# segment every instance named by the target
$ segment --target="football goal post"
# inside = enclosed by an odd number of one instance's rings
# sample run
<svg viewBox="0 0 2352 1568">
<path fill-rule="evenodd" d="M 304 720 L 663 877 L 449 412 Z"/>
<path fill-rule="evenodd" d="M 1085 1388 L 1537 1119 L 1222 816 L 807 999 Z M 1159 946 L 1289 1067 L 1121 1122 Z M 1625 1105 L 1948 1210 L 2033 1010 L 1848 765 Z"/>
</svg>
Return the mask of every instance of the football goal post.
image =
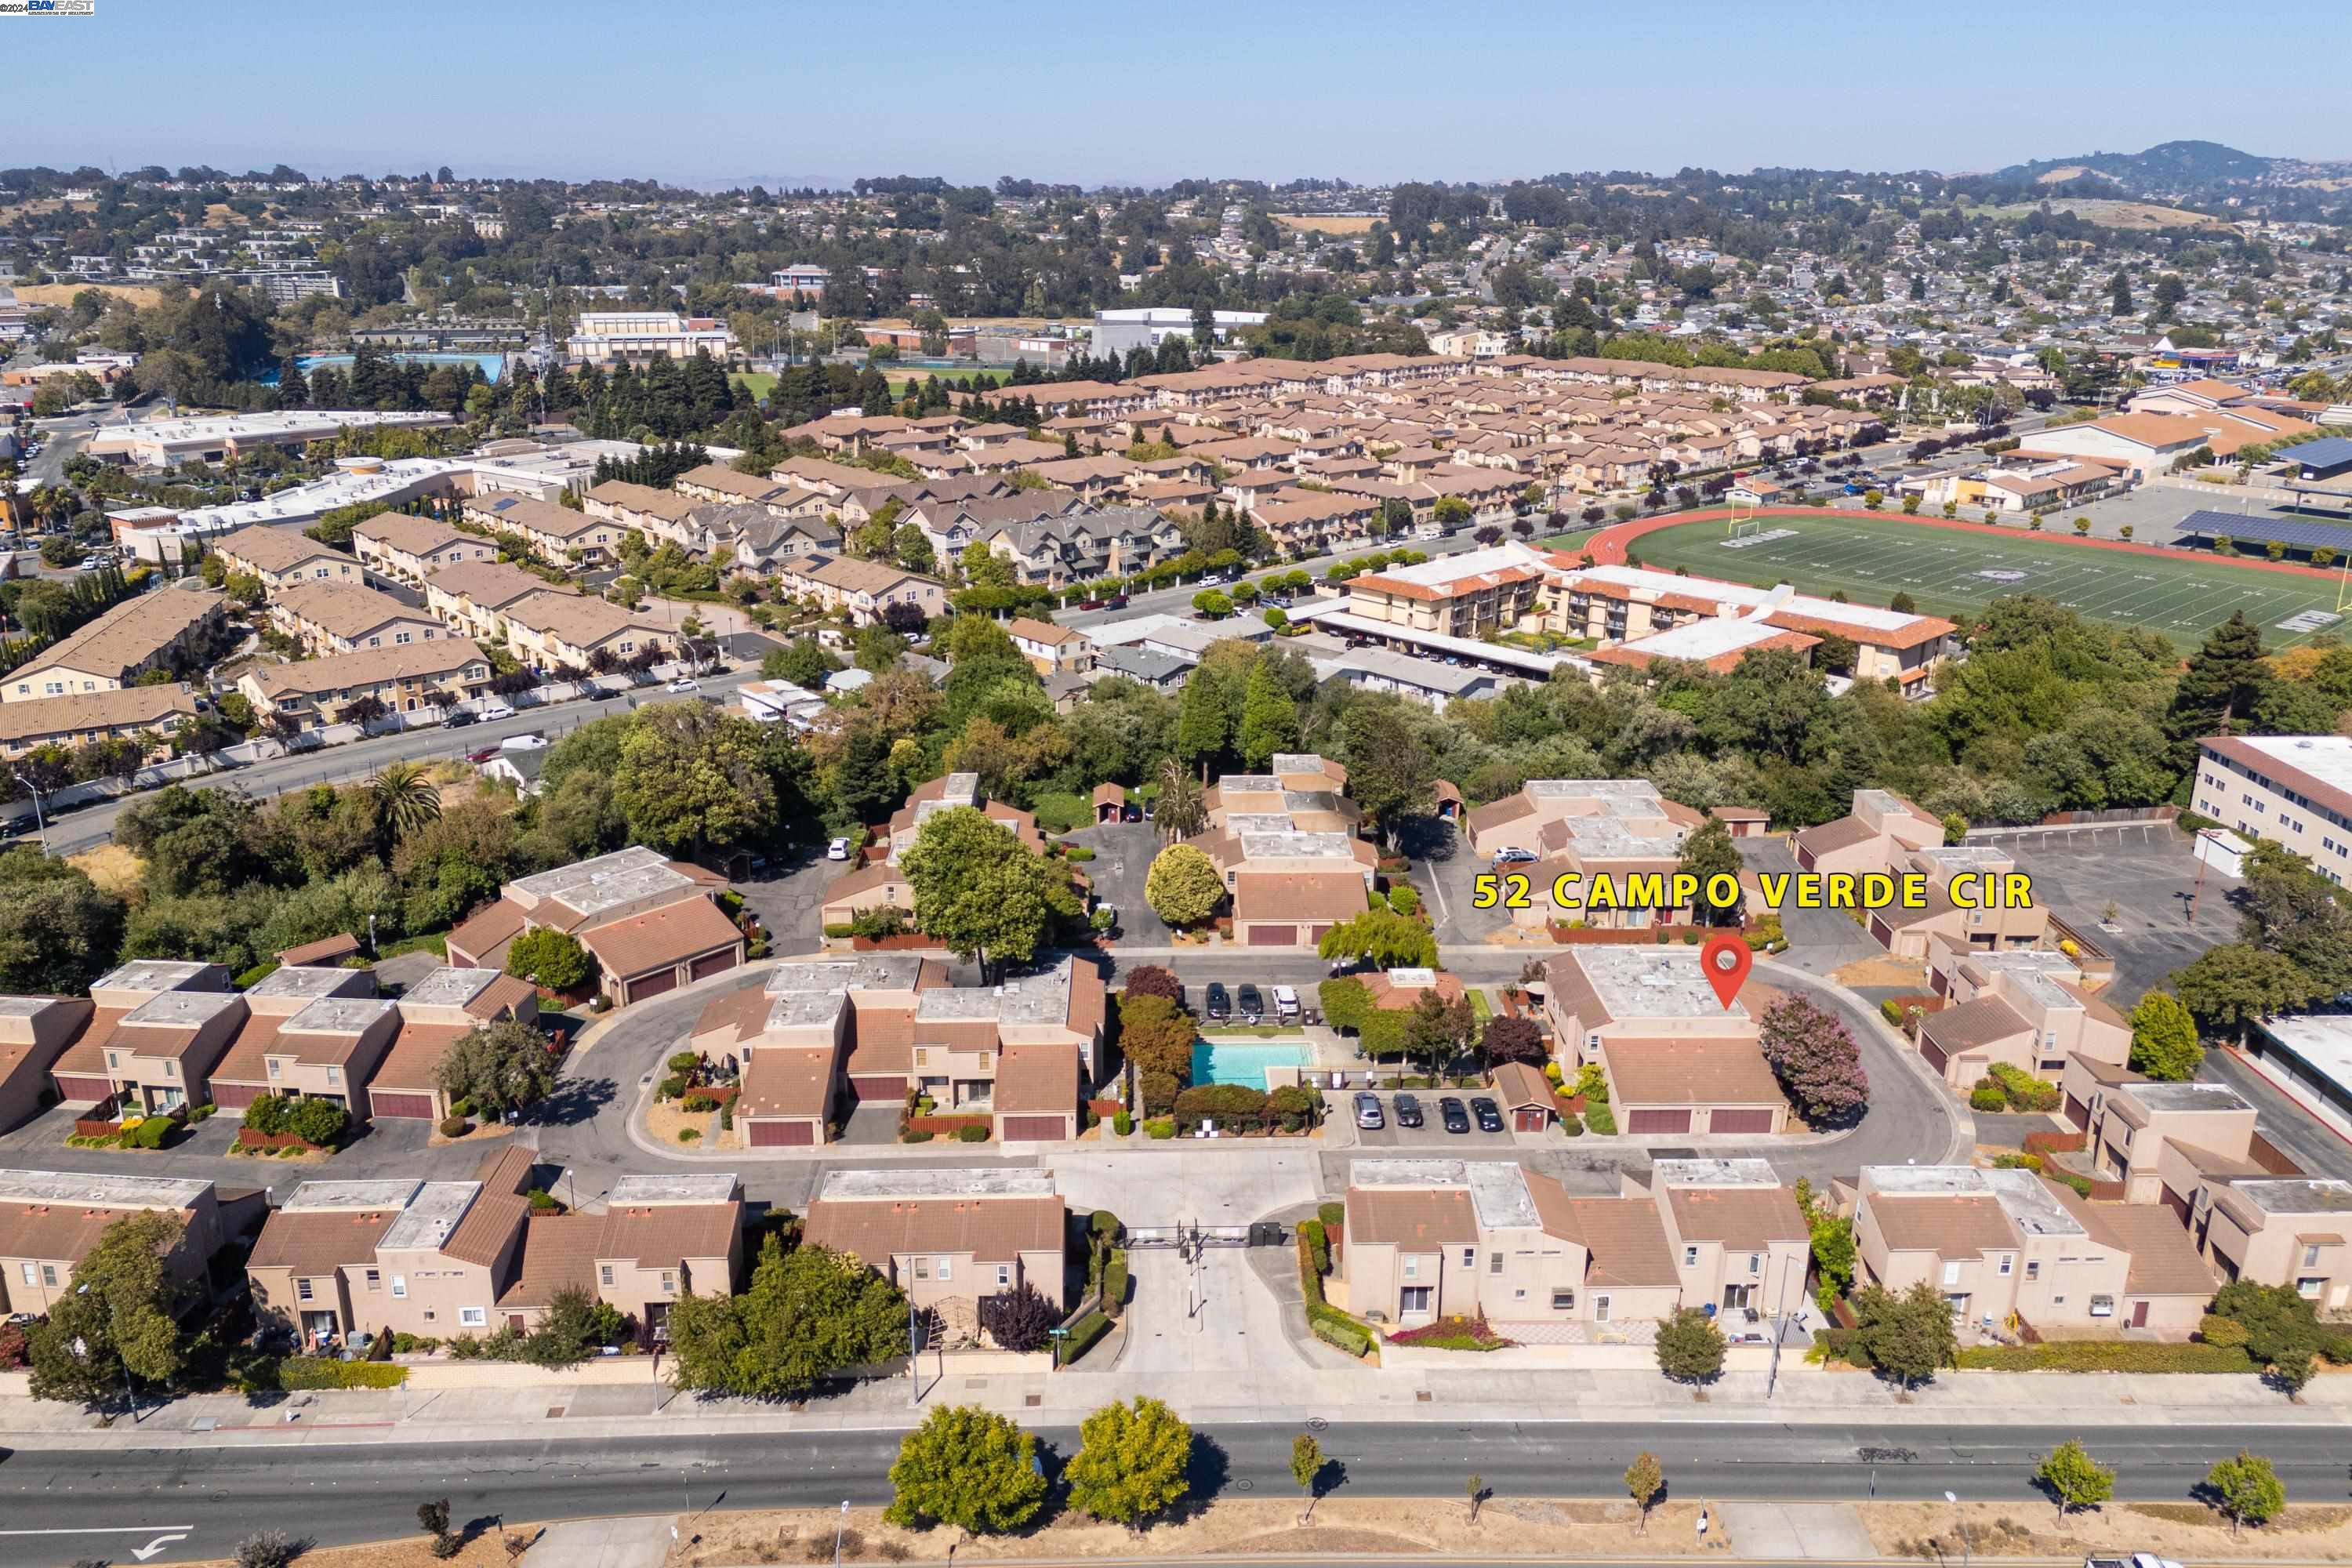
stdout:
<svg viewBox="0 0 2352 1568">
<path fill-rule="evenodd" d="M 1744 517 L 1736 513 L 1727 521 L 1727 535 L 1732 538 L 1754 537 L 1761 532 L 1761 520 L 1757 515 L 1754 508 L 1750 507 Z"/>
</svg>

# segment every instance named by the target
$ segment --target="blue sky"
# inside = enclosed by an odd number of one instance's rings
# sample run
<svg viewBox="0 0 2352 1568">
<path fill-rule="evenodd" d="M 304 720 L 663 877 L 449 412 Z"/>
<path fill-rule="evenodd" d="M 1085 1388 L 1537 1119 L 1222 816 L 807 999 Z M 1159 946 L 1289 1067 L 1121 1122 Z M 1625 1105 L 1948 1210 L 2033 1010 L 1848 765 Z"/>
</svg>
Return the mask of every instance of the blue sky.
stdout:
<svg viewBox="0 0 2352 1568">
<path fill-rule="evenodd" d="M 268 166 L 280 159 L 320 175 L 452 166 L 463 174 L 629 175 L 701 184 L 832 181 L 880 173 L 1151 184 L 1184 176 L 1507 179 L 1564 170 L 1793 165 L 1957 171 L 2196 137 L 2262 153 L 2352 159 L 2334 64 L 2352 56 L 2352 6 L 2284 4 L 2262 10 L 2259 37 L 2215 38 L 2230 23 L 2210 5 L 1981 4 L 1937 8 L 1828 0 L 1799 6 L 1476 4 L 1456 5 L 1112 3 L 758 5 L 713 0 L 666 5 L 477 0 L 473 5 L 99 0 L 94 19 L 0 19 L 0 164 Z"/>
</svg>

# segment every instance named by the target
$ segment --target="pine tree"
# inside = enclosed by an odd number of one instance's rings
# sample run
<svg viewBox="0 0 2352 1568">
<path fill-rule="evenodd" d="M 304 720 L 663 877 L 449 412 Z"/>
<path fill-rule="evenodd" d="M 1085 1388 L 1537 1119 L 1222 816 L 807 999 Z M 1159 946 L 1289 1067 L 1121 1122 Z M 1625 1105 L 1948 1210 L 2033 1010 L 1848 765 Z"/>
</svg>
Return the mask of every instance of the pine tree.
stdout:
<svg viewBox="0 0 2352 1568">
<path fill-rule="evenodd" d="M 283 364 L 278 384 L 278 396 L 281 408 L 300 409 L 309 405 L 310 388 L 297 360 L 289 356 Z"/>
<path fill-rule="evenodd" d="M 1264 768 L 1276 753 L 1295 749 L 1300 742 L 1297 707 L 1264 658 L 1254 663 L 1245 684 L 1238 748 L 1247 764 L 1255 770 Z"/>
<path fill-rule="evenodd" d="M 1181 699 L 1178 721 L 1177 752 L 1188 763 L 1198 763 L 1204 783 L 1211 764 L 1226 749 L 1229 720 L 1223 682 L 1213 668 L 1198 665 L 1187 680 Z"/>
<path fill-rule="evenodd" d="M 2171 761 L 2176 770 L 2184 773 L 2194 767 L 2200 740 L 2232 731 L 2236 721 L 2251 717 L 2266 691 L 2273 674 L 2264 659 L 2260 629 L 2240 611 L 2211 630 L 2180 678 L 2164 723 L 2172 745 Z"/>
</svg>

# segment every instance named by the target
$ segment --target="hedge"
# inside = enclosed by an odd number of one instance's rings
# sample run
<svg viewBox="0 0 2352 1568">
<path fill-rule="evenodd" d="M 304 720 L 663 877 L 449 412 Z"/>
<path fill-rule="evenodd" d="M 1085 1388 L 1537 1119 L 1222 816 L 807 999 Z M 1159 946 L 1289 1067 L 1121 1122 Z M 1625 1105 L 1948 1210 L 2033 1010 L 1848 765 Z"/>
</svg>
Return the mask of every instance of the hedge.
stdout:
<svg viewBox="0 0 2352 1568">
<path fill-rule="evenodd" d="M 1317 1337 L 1355 1356 L 1361 1357 L 1370 1350 L 1371 1341 L 1370 1333 L 1327 1308 L 1324 1314 L 1311 1317 L 1312 1329 Z"/>
<path fill-rule="evenodd" d="M 1172 1139 L 1176 1134 L 1176 1125 L 1171 1117 L 1148 1119 L 1144 1124 L 1148 1136 L 1154 1140 Z"/>
<path fill-rule="evenodd" d="M 1129 1278 L 1128 1255 L 1125 1249 L 1118 1248 L 1110 1253 L 1102 1279 L 1102 1295 L 1106 1306 L 1114 1311 L 1126 1301 Z"/>
<path fill-rule="evenodd" d="M 346 1362 L 310 1358 L 289 1358 L 276 1363 L 274 1383 L 264 1385 L 289 1392 L 326 1389 L 387 1389 L 404 1384 L 409 1373 L 406 1368 L 383 1363 L 361 1361 Z"/>
<path fill-rule="evenodd" d="M 1100 1310 L 1089 1313 L 1074 1325 L 1065 1342 L 1062 1357 L 1063 1364 L 1067 1365 L 1076 1361 L 1108 1331 L 1111 1322 Z"/>
<path fill-rule="evenodd" d="M 1316 1219 L 1300 1221 L 1297 1228 L 1299 1238 L 1306 1244 L 1308 1265 L 1318 1279 L 1329 1271 L 1328 1231 L 1323 1221 Z"/>
<path fill-rule="evenodd" d="M 2020 1346 L 1975 1347 L 1960 1350 L 1957 1364 L 1962 1370 L 2213 1373 L 2246 1373 L 2260 1370 L 2242 1347 L 2200 1343 L 2070 1341 Z"/>
</svg>

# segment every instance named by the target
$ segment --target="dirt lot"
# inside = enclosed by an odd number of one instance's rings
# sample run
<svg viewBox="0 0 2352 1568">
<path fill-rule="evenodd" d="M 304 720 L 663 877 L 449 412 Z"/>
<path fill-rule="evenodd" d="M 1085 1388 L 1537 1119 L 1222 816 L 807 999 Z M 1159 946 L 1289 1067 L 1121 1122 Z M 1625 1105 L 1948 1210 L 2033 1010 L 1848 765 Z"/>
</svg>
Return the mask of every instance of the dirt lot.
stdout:
<svg viewBox="0 0 2352 1568">
<path fill-rule="evenodd" d="M 296 1561 L 305 1568 L 508 1568 L 509 1560 L 497 1531 L 489 1531 L 468 1541 L 456 1557 L 436 1560 L 429 1550 L 429 1539 L 421 1533 L 394 1541 L 345 1547 L 319 1548 L 302 1552 Z M 526 1542 L 535 1538 L 543 1527 L 535 1523 L 511 1525 L 509 1532 Z M 191 1568 L 226 1568 L 227 1559 L 194 1564 Z"/>
<path fill-rule="evenodd" d="M 121 895 L 127 895 L 141 885 L 144 864 L 134 853 L 120 845 L 109 844 L 68 857 L 68 864 L 80 869 L 100 889 Z"/>
<path fill-rule="evenodd" d="M 161 289 L 151 286 L 92 283 L 16 285 L 14 289 L 17 300 L 22 304 L 68 307 L 76 294 L 87 290 L 122 300 L 141 308 L 152 308 L 161 302 Z"/>
<path fill-rule="evenodd" d="M 2317 1505 L 2291 1506 L 2277 1521 L 2233 1539 L 2225 1521 L 2200 1503 L 2115 1504 L 2070 1516 L 2063 1531 L 2056 1529 L 2054 1509 L 2042 1506 L 1968 1505 L 1969 1545 L 1974 1555 L 2078 1559 L 2095 1550 L 2103 1553 L 2144 1551 L 2179 1562 L 2281 1560 L 2305 1563 L 2352 1560 L 2352 1508 Z M 1859 1506 L 1871 1537 L 1885 1556 L 1934 1559 L 1939 1537 L 1952 1554 L 1962 1551 L 1949 1506 L 1939 1503 L 1884 1503 Z"/>
<path fill-rule="evenodd" d="M 1655 1510 L 1645 1536 L 1635 1536 L 1635 1512 L 1627 1502 L 1495 1500 L 1486 1504 L 1475 1527 L 1461 1500 L 1334 1499 L 1320 1501 L 1305 1529 L 1297 1524 L 1303 1504 L 1296 1499 L 1216 1501 L 1142 1534 L 1070 1515 L 1026 1534 L 964 1541 L 953 1528 L 915 1532 L 882 1523 L 878 1510 L 851 1510 L 855 1542 L 845 1537 L 844 1561 L 944 1561 L 952 1543 L 957 1561 L 1223 1554 L 1475 1553 L 1482 1557 L 1571 1555 L 1594 1559 L 1698 1555 L 1695 1502 Z M 672 1548 L 668 1568 L 732 1568 L 740 1564 L 830 1560 L 836 1514 L 828 1509 L 723 1515 L 702 1521 L 698 1534 Z M 1717 1552 L 1725 1545 L 1719 1527 L 1712 1532 Z"/>
</svg>

